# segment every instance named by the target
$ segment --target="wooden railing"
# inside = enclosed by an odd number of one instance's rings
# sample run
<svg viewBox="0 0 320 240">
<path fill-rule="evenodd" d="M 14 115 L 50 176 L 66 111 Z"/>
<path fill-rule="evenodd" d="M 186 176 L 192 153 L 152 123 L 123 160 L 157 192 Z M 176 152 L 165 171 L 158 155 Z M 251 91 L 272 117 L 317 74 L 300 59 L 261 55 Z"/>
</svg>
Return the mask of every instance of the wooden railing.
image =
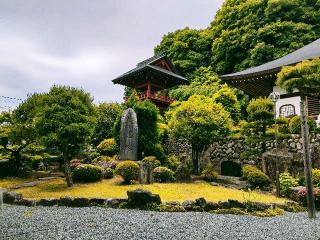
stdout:
<svg viewBox="0 0 320 240">
<path fill-rule="evenodd" d="M 151 92 L 148 97 L 148 95 L 147 92 L 141 92 L 143 93 L 138 93 L 139 99 L 143 100 L 147 99 L 154 100 L 167 103 L 170 104 L 175 101 L 175 100 L 165 95 L 164 94 Z"/>
</svg>

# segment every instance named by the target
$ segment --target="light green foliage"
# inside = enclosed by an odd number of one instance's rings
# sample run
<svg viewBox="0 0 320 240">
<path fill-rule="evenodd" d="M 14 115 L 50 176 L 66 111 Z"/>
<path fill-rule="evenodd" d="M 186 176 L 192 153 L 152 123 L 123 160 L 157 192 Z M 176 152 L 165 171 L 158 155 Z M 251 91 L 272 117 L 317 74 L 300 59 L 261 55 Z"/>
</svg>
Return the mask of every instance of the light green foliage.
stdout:
<svg viewBox="0 0 320 240">
<path fill-rule="evenodd" d="M 242 172 L 244 179 L 246 179 L 250 185 L 251 188 L 258 188 L 262 189 L 267 188 L 270 186 L 271 182 L 270 178 L 259 169 L 257 167 L 250 165 L 246 165 L 242 168 Z"/>
<path fill-rule="evenodd" d="M 318 187 L 320 187 L 320 169 L 313 169 L 312 171 L 313 181 L 314 185 Z"/>
<path fill-rule="evenodd" d="M 168 120 L 169 132 L 169 136 L 173 139 L 187 139 L 192 145 L 192 149 L 195 154 L 193 153 L 194 171 L 198 162 L 199 153 L 203 150 L 204 147 L 213 141 L 224 137 L 228 134 L 232 125 L 232 121 L 228 112 L 219 104 L 213 102 L 212 98 L 197 95 L 191 96 L 188 101 L 177 103 L 169 109 L 166 115 Z"/>
<path fill-rule="evenodd" d="M 151 164 L 154 168 L 159 167 L 161 166 L 161 162 L 154 156 L 147 156 L 149 157 L 144 157 L 143 160 L 145 162 L 147 162 Z"/>
<path fill-rule="evenodd" d="M 136 162 L 132 161 L 123 161 L 125 162 L 120 162 L 116 167 L 116 174 L 120 175 L 123 179 L 125 184 L 130 184 L 133 180 L 137 180 L 139 176 L 140 167 L 139 166 Z"/>
<path fill-rule="evenodd" d="M 216 92 L 213 96 L 213 100 L 217 103 L 221 103 L 224 107 L 230 114 L 234 122 L 238 123 L 241 113 L 241 107 L 236 95 L 231 88 L 229 88 L 226 84 L 222 86 L 220 90 Z"/>
<path fill-rule="evenodd" d="M 230 0 L 226 0 L 213 21 L 210 28 L 213 34 L 214 38 L 212 46 L 212 60 L 211 64 L 215 67 L 215 71 L 221 74 L 234 72 L 265 63 L 283 56 L 303 46 L 320 37 L 320 24 L 318 20 L 320 16 L 319 10 L 320 6 L 317 0 L 271 0 L 267 1 L 261 0 L 244 0 L 238 1 Z"/>
<path fill-rule="evenodd" d="M 175 181 L 174 172 L 168 168 L 164 167 L 158 167 L 153 170 L 154 181 L 156 182 L 163 183 L 169 182 L 173 182 Z"/>
<path fill-rule="evenodd" d="M 292 187 L 298 186 L 298 180 L 292 176 L 287 172 L 285 172 L 280 174 L 280 192 L 281 196 L 282 196 L 286 197 L 288 194 L 289 188 Z"/>
<path fill-rule="evenodd" d="M 177 156 L 176 156 L 172 154 L 168 156 L 165 162 L 165 166 L 174 171 L 176 171 L 177 167 L 179 166 L 180 162 Z"/>
<path fill-rule="evenodd" d="M 193 74 L 193 78 L 188 80 L 192 81 L 191 82 L 190 85 L 181 86 L 175 89 L 171 90 L 170 89 L 169 96 L 179 101 L 187 101 L 190 96 L 195 95 L 212 96 L 215 92 L 219 90 L 220 86 L 220 81 L 216 74 L 213 72 L 212 67 L 200 67 L 200 68 L 196 70 Z"/>
<path fill-rule="evenodd" d="M 256 211 L 251 213 L 251 215 L 259 217 L 271 217 L 280 216 L 285 214 L 285 211 L 283 209 L 279 208 L 274 208 L 276 209 L 269 209 L 262 211 Z"/>
<path fill-rule="evenodd" d="M 97 119 L 93 136 L 92 137 L 92 141 L 94 144 L 98 144 L 105 139 L 112 138 L 112 132 L 114 125 L 115 121 L 119 118 L 124 109 L 124 108 L 121 104 L 115 103 L 102 103 L 95 107 L 95 114 Z"/>
<path fill-rule="evenodd" d="M 283 67 L 281 72 L 278 74 L 277 85 L 283 88 L 289 92 L 293 92 L 297 88 L 302 95 L 312 95 L 313 93 L 317 94 L 320 90 L 320 58 L 316 58 L 318 59 L 309 60 L 301 62 L 294 66 Z"/>
<path fill-rule="evenodd" d="M 205 30 L 197 30 L 187 28 L 175 31 L 164 36 L 161 42 L 155 49 L 155 53 L 165 52 L 169 58 L 170 58 L 177 69 L 182 75 L 188 78 L 192 79 L 192 73 L 198 68 L 202 66 L 208 67 L 210 64 L 211 53 L 212 37 L 211 31 Z"/>
<path fill-rule="evenodd" d="M 201 175 L 205 181 L 212 182 L 216 180 L 218 176 L 218 173 L 217 172 L 212 165 L 208 165 L 208 167 L 207 165 L 203 171 L 202 171 Z"/>
<path fill-rule="evenodd" d="M 76 182 L 92 182 L 99 181 L 102 179 L 103 175 L 103 170 L 101 167 L 89 164 L 82 164 L 75 168 L 75 169 L 73 172 L 73 180 Z"/>
<path fill-rule="evenodd" d="M 289 122 L 289 132 L 292 134 L 300 134 L 301 132 L 301 123 L 300 116 L 295 116 L 291 118 Z M 315 120 L 311 117 L 309 117 L 308 122 L 309 130 L 310 132 L 314 132 L 317 126 Z"/>
<path fill-rule="evenodd" d="M 266 136 L 266 133 L 267 127 L 272 125 L 274 121 L 274 109 L 273 111 L 274 104 L 270 99 L 266 98 L 257 98 L 259 99 L 255 99 L 251 100 L 247 108 L 248 116 L 248 118 L 251 123 L 251 127 L 255 133 L 259 133 L 263 136 Z"/>
<path fill-rule="evenodd" d="M 247 215 L 246 211 L 242 209 L 238 208 L 230 208 L 228 209 L 218 209 L 211 211 L 211 213 L 218 214 L 222 214 L 226 215 L 224 214 L 240 215 Z"/>
<path fill-rule="evenodd" d="M 111 156 L 115 155 L 118 151 L 119 149 L 116 140 L 113 138 L 109 138 L 111 139 L 106 139 L 101 142 L 97 147 L 97 149 L 99 153 L 104 155 Z"/>
</svg>

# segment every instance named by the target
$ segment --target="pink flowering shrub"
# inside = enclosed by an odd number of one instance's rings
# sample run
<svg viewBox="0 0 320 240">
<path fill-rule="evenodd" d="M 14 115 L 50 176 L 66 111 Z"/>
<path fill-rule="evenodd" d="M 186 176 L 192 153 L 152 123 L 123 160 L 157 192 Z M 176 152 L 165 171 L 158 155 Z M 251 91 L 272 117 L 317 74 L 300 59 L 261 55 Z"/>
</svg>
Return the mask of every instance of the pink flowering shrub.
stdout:
<svg viewBox="0 0 320 240">
<path fill-rule="evenodd" d="M 307 189 L 304 187 L 300 189 L 297 194 L 297 201 L 304 206 L 308 205 L 307 204 Z M 313 193 L 315 201 L 316 208 L 320 209 L 320 189 L 318 188 L 313 188 Z"/>
</svg>

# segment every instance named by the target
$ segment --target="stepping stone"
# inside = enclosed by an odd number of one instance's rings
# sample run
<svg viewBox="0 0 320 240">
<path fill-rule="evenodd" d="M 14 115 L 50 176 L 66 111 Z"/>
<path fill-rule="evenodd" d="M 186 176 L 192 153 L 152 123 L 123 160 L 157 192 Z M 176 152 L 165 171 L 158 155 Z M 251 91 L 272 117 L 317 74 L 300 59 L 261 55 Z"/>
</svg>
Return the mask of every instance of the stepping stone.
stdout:
<svg viewBox="0 0 320 240">
<path fill-rule="evenodd" d="M 39 181 L 47 181 L 56 179 L 60 179 L 62 177 L 44 177 L 42 178 L 38 178 Z"/>
<path fill-rule="evenodd" d="M 12 187 L 11 189 L 19 189 L 27 187 L 32 187 L 36 186 L 40 184 L 40 181 L 32 181 L 34 182 L 29 182 L 17 185 Z"/>
</svg>

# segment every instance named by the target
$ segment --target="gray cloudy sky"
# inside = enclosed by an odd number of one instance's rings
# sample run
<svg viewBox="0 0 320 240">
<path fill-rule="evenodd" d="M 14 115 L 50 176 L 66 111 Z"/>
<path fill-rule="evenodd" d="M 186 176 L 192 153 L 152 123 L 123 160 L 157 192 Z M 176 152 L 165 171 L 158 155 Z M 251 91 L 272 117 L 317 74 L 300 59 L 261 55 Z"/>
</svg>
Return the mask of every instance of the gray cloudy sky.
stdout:
<svg viewBox="0 0 320 240">
<path fill-rule="evenodd" d="M 192 28 L 203 28 L 207 27 L 222 4 L 223 0 L 166 0 L 159 1 L 143 0 L 0 0 L 0 95 L 21 98 L 25 98 L 28 93 L 48 91 L 53 84 L 59 84 L 80 87 L 89 92 L 95 98 L 95 102 L 108 101 L 121 101 L 123 96 L 123 87 L 113 85 L 110 80 L 134 67 L 137 62 L 152 56 L 154 46 L 158 44 L 164 34 L 188 26 Z M 15 104 L 8 100 L 6 101 L 0 98 L 0 106 Z"/>
</svg>

